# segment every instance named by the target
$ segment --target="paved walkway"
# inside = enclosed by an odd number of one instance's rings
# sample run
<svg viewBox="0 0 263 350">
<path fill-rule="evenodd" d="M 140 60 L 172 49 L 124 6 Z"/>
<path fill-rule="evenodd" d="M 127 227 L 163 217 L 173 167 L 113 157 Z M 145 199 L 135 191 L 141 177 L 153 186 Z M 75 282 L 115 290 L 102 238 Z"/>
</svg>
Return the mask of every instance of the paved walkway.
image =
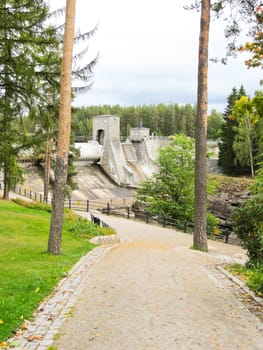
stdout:
<svg viewBox="0 0 263 350">
<path fill-rule="evenodd" d="M 194 251 L 188 248 L 192 245 L 192 236 L 168 229 L 114 217 L 102 217 L 104 221 L 116 228 L 122 242 L 114 245 L 101 246 L 84 257 L 74 268 L 69 277 L 62 281 L 51 298 L 40 306 L 33 323 L 28 324 L 28 329 L 15 339 L 19 344 L 15 349 L 47 350 L 51 344 L 58 350 L 181 350 L 263 350 L 263 329 L 262 322 L 240 302 L 238 294 L 240 287 L 234 287 L 235 283 L 229 279 L 216 268 L 221 262 L 245 258 L 242 248 L 213 241 L 209 241 L 210 254 Z"/>
</svg>

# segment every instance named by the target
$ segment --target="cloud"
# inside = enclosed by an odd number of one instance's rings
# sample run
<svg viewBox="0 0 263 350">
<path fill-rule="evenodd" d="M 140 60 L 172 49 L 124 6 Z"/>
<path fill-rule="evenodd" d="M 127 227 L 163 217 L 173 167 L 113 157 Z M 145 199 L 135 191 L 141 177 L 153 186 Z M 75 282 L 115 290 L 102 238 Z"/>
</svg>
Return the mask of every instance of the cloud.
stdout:
<svg viewBox="0 0 263 350">
<path fill-rule="evenodd" d="M 131 1 L 115 0 L 97 0 L 93 2 L 77 1 L 77 27 L 84 29 L 91 29 L 96 23 L 100 21 L 99 30 L 90 42 L 91 56 L 100 51 L 100 59 L 94 71 L 95 82 L 91 90 L 84 96 L 77 97 L 74 101 L 74 105 L 111 104 L 130 105 L 168 103 L 196 103 L 198 50 L 200 13 L 193 11 L 185 11 L 182 6 L 193 1 L 177 0 L 135 0 Z M 241 56 L 226 65 L 209 63 L 209 108 L 216 108 L 222 112 L 225 108 L 227 96 L 231 93 L 233 86 L 239 88 L 242 83 L 249 94 L 253 95 L 255 90 L 260 89 L 259 83 L 262 73 L 259 69 L 247 70 L 244 64 L 245 57 Z M 212 21 L 211 27 L 209 53 L 211 57 L 224 57 L 226 43 L 223 34 L 224 25 L 223 21 Z M 52 7 L 65 2 L 58 0 L 51 0 Z"/>
</svg>

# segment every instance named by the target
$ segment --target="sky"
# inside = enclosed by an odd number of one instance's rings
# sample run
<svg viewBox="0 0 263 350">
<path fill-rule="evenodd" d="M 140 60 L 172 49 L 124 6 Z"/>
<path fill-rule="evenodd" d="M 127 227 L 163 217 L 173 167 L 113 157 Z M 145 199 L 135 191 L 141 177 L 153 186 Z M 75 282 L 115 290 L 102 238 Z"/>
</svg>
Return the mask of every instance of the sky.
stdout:
<svg viewBox="0 0 263 350">
<path fill-rule="evenodd" d="M 76 29 L 84 32 L 99 24 L 97 33 L 89 41 L 89 54 L 86 60 L 93 58 L 99 53 L 99 60 L 94 69 L 94 82 L 91 89 L 84 95 L 76 97 L 73 101 L 74 106 L 102 105 L 107 104 L 111 105 L 118 104 L 123 106 L 166 103 L 195 104 L 197 99 L 197 81 L 198 47 L 200 20 L 200 12 L 183 10 L 183 6 L 192 2 L 188 0 L 77 0 Z M 231 59 L 227 66 L 220 63 L 209 63 L 208 87 L 209 94 L 208 99 L 209 113 L 213 107 L 219 112 L 223 112 L 226 106 L 227 97 L 231 94 L 233 86 L 238 88 L 243 84 L 248 95 L 253 96 L 255 91 L 263 88 L 258 84 L 262 77 L 262 69 L 247 69 L 244 63 L 246 54 L 241 54 L 235 59 Z M 224 24 L 222 20 L 212 20 L 210 33 L 209 54 L 211 58 L 224 56 L 226 44 L 224 37 Z M 50 0 L 52 9 L 65 6 L 67 0 Z"/>
</svg>

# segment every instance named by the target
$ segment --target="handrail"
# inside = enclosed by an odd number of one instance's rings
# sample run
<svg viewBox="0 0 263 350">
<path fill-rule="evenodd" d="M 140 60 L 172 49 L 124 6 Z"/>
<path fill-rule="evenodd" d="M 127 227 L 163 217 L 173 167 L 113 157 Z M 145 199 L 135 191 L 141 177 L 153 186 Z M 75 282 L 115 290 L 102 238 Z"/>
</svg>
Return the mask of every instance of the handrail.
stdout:
<svg viewBox="0 0 263 350">
<path fill-rule="evenodd" d="M 156 223 L 165 227 L 174 227 L 186 233 L 193 233 L 194 223 L 188 220 L 175 219 L 170 217 L 152 214 L 145 210 L 136 209 L 127 203 L 126 203 L 129 198 L 118 198 L 93 200 L 89 199 L 83 200 L 72 198 L 67 198 L 64 203 L 64 207 L 69 209 L 88 212 L 93 211 L 99 211 L 108 215 L 122 215 L 129 219 L 133 217 L 136 219 L 145 221 L 147 223 Z M 33 192 L 32 190 L 20 187 L 14 187 L 13 192 L 30 199 L 48 204 L 52 204 L 52 198 L 50 198 L 45 202 L 42 194 Z M 231 232 L 227 229 L 221 231 L 208 228 L 207 232 L 209 237 L 216 239 L 225 239 L 225 243 L 228 243 L 229 236 Z M 4 184 L 0 182 L 0 191 Z"/>
</svg>

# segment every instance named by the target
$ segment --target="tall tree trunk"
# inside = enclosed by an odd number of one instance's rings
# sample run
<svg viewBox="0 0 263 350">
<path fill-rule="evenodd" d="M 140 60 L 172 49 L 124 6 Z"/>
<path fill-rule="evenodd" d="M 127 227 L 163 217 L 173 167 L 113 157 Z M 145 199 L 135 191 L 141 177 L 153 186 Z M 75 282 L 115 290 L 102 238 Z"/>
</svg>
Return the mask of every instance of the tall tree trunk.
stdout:
<svg viewBox="0 0 263 350">
<path fill-rule="evenodd" d="M 44 169 L 44 201 L 47 202 L 48 202 L 49 185 L 50 181 L 50 177 L 51 161 L 51 154 L 52 144 L 52 140 L 49 136 L 48 139 L 46 141 L 45 160 Z"/>
<path fill-rule="evenodd" d="M 5 200 L 9 200 L 9 184 L 8 177 L 9 175 L 8 162 L 7 158 L 5 158 L 4 163 L 4 188 L 3 197 Z"/>
<path fill-rule="evenodd" d="M 251 175 L 253 179 L 255 175 L 254 169 L 253 158 L 253 148 L 252 144 L 251 129 L 249 119 L 250 118 L 245 116 L 245 125 L 247 134 L 249 149 L 249 153 L 250 163 Z"/>
<path fill-rule="evenodd" d="M 52 213 L 49 237 L 48 246 L 48 252 L 52 254 L 60 254 L 62 238 L 64 203 L 66 189 L 68 165 L 68 157 L 70 141 L 71 119 L 71 87 L 72 65 L 72 60 L 74 37 L 74 30 L 75 16 L 76 0 L 67 0 L 66 5 L 66 15 L 63 52 L 60 85 L 60 102 L 57 151 L 55 176 L 52 206 Z"/>
<path fill-rule="evenodd" d="M 193 244 L 196 249 L 204 251 L 208 251 L 207 240 L 207 194 L 206 190 L 207 184 L 207 163 L 206 159 L 207 133 L 208 82 L 208 49 L 209 37 L 210 15 L 210 6 L 211 8 L 210 0 L 202 0 L 199 46 L 198 82 L 197 116 L 196 117 L 196 141 L 195 164 L 195 220 Z"/>
</svg>

